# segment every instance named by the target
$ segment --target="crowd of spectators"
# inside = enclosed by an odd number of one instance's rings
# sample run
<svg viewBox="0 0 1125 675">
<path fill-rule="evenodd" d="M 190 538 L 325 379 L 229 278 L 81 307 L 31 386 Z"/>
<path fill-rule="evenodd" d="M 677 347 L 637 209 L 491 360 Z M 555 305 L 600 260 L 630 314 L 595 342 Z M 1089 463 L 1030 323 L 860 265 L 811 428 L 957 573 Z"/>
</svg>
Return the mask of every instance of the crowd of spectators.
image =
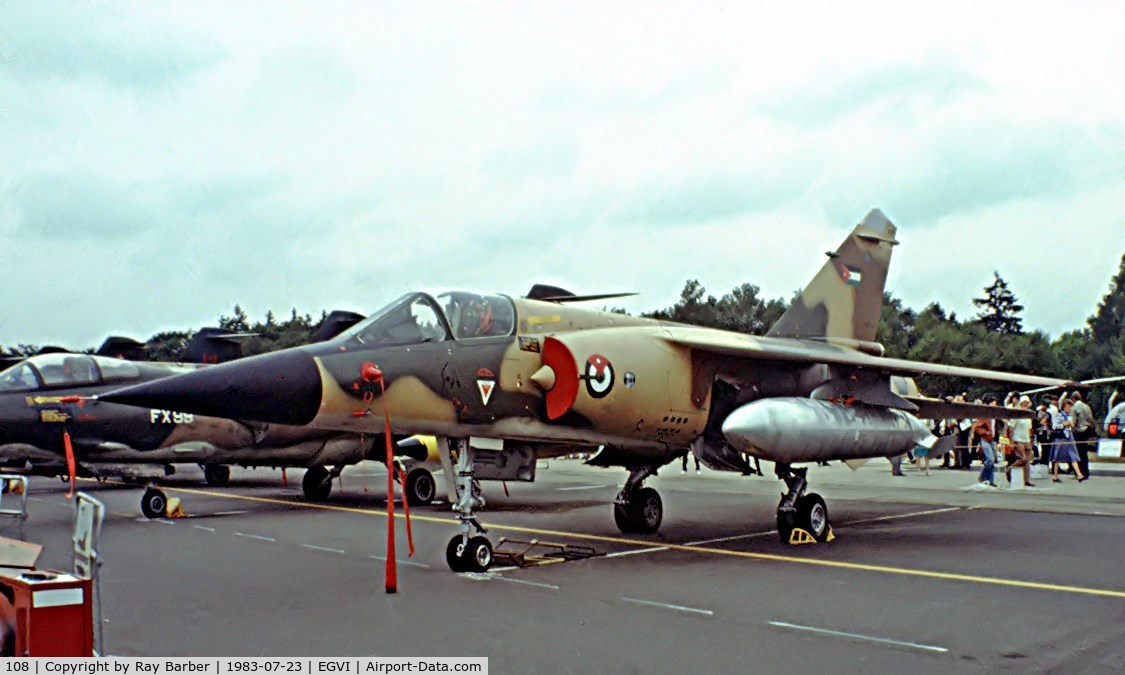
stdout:
<svg viewBox="0 0 1125 675">
<path fill-rule="evenodd" d="M 995 473 L 1001 461 L 1006 477 L 1010 480 L 1012 471 L 1021 470 L 1024 486 L 1034 487 L 1031 478 L 1031 465 L 1046 465 L 1053 482 L 1063 482 L 1061 476 L 1073 475 L 1080 484 L 1089 478 L 1089 455 L 1096 452 L 1098 440 L 1098 424 L 1091 408 L 1084 400 L 1079 391 L 1056 394 L 1046 394 L 1036 407 L 1029 396 L 1009 392 L 1002 404 L 992 395 L 970 401 L 965 393 L 944 398 L 949 403 L 973 403 L 977 405 L 996 405 L 1033 412 L 1033 418 L 1000 419 L 984 416 L 977 418 L 935 420 L 933 431 L 936 436 L 957 435 L 951 450 L 938 457 L 931 457 L 923 450 L 907 454 L 910 461 L 919 465 L 919 470 L 929 475 L 931 462 L 940 463 L 941 468 L 953 470 L 975 470 L 974 463 L 980 462 L 979 483 L 996 488 Z M 1112 410 L 1106 418 L 1107 428 L 1116 426 L 1114 413 L 1121 405 L 1114 409 L 1111 401 Z"/>
</svg>

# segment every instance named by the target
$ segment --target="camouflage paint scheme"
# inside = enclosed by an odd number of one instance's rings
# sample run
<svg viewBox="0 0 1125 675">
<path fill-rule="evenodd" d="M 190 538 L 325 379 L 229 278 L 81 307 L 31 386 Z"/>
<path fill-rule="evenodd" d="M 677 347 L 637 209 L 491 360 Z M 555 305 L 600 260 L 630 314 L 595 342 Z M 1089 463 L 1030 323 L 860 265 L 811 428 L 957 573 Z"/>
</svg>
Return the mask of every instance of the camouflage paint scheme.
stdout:
<svg viewBox="0 0 1125 675">
<path fill-rule="evenodd" d="M 30 463 L 34 471 L 50 474 L 67 472 L 63 432 L 69 432 L 80 472 L 96 476 L 120 476 L 134 478 L 165 473 L 164 466 L 178 464 L 238 464 L 246 466 L 306 466 L 359 462 L 374 443 L 316 429 L 235 421 L 158 409 L 143 409 L 109 403 L 90 398 L 130 383 L 150 381 L 199 369 L 195 365 L 135 362 L 84 354 L 54 353 L 27 358 L 0 376 L 0 460 L 12 464 Z M 64 363 L 78 374 L 69 383 L 59 373 Z"/>
<path fill-rule="evenodd" d="M 894 391 L 890 377 L 936 374 L 1036 385 L 1062 384 L 1066 380 L 888 359 L 873 341 L 896 229 L 877 209 L 854 229 L 766 338 L 579 308 L 564 301 L 462 293 L 466 303 L 477 303 L 476 317 L 511 316 L 511 329 L 497 335 L 471 336 L 452 313 L 457 295 L 409 294 L 332 341 L 260 356 L 113 393 L 111 400 L 141 405 L 160 404 L 187 411 L 353 432 L 380 433 L 385 410 L 395 434 L 432 434 L 445 437 L 478 437 L 549 444 L 604 446 L 609 463 L 629 466 L 667 463 L 701 437 L 715 433 L 733 408 L 761 398 L 788 396 L 916 411 L 919 407 Z M 434 321 L 413 342 L 383 345 L 369 336 L 399 312 L 425 305 Z M 364 375 L 372 364 L 382 373 L 382 383 Z M 928 405 L 929 415 L 942 416 L 941 406 Z"/>
</svg>

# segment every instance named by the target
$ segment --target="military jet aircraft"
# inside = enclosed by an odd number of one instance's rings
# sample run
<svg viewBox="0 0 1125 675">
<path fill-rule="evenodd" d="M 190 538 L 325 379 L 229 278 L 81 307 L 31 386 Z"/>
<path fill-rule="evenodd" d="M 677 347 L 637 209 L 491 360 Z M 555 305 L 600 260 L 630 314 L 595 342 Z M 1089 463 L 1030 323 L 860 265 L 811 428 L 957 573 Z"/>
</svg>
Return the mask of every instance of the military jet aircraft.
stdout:
<svg viewBox="0 0 1125 675">
<path fill-rule="evenodd" d="M 789 544 L 798 534 L 821 542 L 832 536 L 825 500 L 809 491 L 804 462 L 887 457 L 939 442 L 918 415 L 937 418 L 987 411 L 919 396 L 906 377 L 938 375 L 1042 386 L 1064 384 L 1066 380 L 887 358 L 874 339 L 897 228 L 875 209 L 850 233 L 765 338 L 574 307 L 577 297 L 560 289 L 537 286 L 524 298 L 466 292 L 408 293 L 327 343 L 272 353 L 113 392 L 102 400 L 210 415 L 374 434 L 387 422 L 395 434 L 432 434 L 442 438 L 442 451 L 457 463 L 459 533 L 448 542 L 447 563 L 456 571 L 487 569 L 493 549 L 475 515 L 483 502 L 473 479 L 480 456 L 562 445 L 600 448 L 590 464 L 625 467 L 629 475 L 612 506 L 616 523 L 623 532 L 654 533 L 662 521 L 662 499 L 644 480 L 689 448 L 711 467 L 746 472 L 746 456 L 772 461 L 786 489 L 776 510 L 780 540 Z M 993 417 L 1013 415 L 1010 409 L 991 407 Z"/>
<path fill-rule="evenodd" d="M 97 477 L 120 477 L 131 481 L 150 482 L 174 473 L 176 464 L 199 464 L 209 485 L 225 485 L 230 477 L 230 465 L 278 467 L 307 467 L 301 486 L 308 500 L 327 500 L 333 479 L 346 467 L 367 458 L 375 442 L 372 436 L 312 428 L 211 418 L 164 409 L 142 409 L 98 401 L 96 395 L 131 383 L 144 382 L 200 369 L 202 365 L 131 361 L 105 356 L 51 351 L 30 357 L 0 374 L 0 462 L 31 468 L 32 472 L 52 475 L 73 473 Z M 437 492 L 432 474 L 421 466 L 412 466 L 406 480 L 406 493 L 412 504 L 429 503 Z M 165 493 L 152 486 L 142 495 L 141 510 L 149 518 L 163 516 L 168 502 Z M 99 352 L 138 353 L 131 348 L 138 344 L 121 338 L 110 338 Z M 209 361 L 232 355 L 221 348 L 203 352 L 188 350 L 185 355 Z M 208 341 L 221 334 L 210 330 Z M 370 458 L 381 459 L 383 454 L 376 452 Z"/>
</svg>

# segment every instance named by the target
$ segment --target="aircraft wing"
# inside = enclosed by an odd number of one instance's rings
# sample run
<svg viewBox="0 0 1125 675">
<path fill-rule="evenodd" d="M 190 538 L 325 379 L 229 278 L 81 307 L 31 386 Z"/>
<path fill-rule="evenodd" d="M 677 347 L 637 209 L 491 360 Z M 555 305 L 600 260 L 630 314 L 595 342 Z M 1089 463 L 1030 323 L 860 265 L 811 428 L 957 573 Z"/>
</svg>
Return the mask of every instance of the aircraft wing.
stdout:
<svg viewBox="0 0 1125 675">
<path fill-rule="evenodd" d="M 1111 376 L 1107 377 L 1087 380 L 1075 383 L 1070 383 L 1085 387 L 1091 387 L 1096 385 L 1112 383 L 1121 381 L 1125 381 L 1125 376 Z M 1047 392 L 1059 388 L 1056 386 L 1052 386 L 1022 391 L 1021 394 L 1028 395 Z"/>
<path fill-rule="evenodd" d="M 981 419 L 1013 419 L 1017 418 L 1034 419 L 1036 415 L 1034 410 L 1029 410 L 960 402 L 948 402 L 942 399 L 919 396 L 906 396 L 902 397 L 919 408 L 912 413 L 917 417 L 925 419 L 962 419 L 966 418 Z"/>
<path fill-rule="evenodd" d="M 59 455 L 32 445 L 21 443 L 10 443 L 8 444 L 0 444 L 0 461 L 13 461 L 26 460 L 34 462 L 57 462 L 61 459 Z"/>
<path fill-rule="evenodd" d="M 708 352 L 738 358 L 799 363 L 835 365 L 874 370 L 893 375 L 917 376 L 930 375 L 965 378 L 988 381 L 1053 387 L 1074 386 L 1073 382 L 1065 379 L 928 363 L 876 356 L 831 345 L 793 339 L 756 337 L 703 328 L 677 326 L 664 328 L 664 339 L 672 343 Z"/>
</svg>

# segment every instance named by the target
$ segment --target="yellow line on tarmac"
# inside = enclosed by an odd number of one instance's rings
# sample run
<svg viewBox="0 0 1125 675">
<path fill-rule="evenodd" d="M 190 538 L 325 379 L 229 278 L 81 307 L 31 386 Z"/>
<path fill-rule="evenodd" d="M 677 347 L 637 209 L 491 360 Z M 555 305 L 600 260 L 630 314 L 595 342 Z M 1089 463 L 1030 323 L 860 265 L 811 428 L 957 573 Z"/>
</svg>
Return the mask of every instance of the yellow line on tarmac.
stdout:
<svg viewBox="0 0 1125 675">
<path fill-rule="evenodd" d="M 1082 587 L 1029 581 L 878 565 L 807 558 L 777 554 L 736 551 L 718 548 L 641 540 L 584 533 L 509 525 L 489 524 L 490 529 L 631 545 L 759 560 L 765 560 L 862 571 L 1022 588 L 1125 599 L 1125 591 Z M 298 502 L 180 487 L 163 487 L 168 491 L 271 504 L 380 516 L 385 516 L 387 511 L 307 502 Z M 458 524 L 457 519 L 412 514 L 412 520 L 445 524 Z"/>
</svg>

